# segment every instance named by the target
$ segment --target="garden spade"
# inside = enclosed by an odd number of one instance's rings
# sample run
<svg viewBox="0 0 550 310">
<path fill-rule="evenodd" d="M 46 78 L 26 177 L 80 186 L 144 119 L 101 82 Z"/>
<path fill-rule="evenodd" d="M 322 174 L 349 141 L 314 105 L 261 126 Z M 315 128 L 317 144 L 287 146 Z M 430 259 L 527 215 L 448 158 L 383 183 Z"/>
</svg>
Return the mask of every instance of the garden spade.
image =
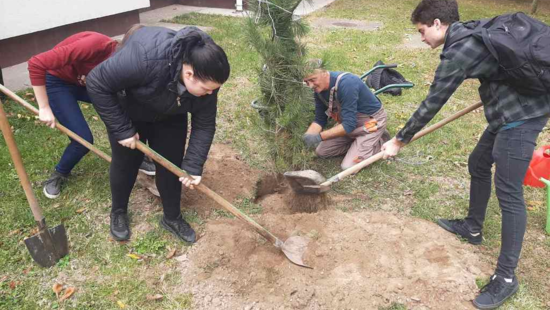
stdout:
<svg viewBox="0 0 550 310">
<path fill-rule="evenodd" d="M 284 175 L 295 192 L 301 194 L 320 194 L 329 191 L 331 188 L 332 184 L 336 183 L 346 177 L 356 173 L 365 167 L 383 158 L 383 152 L 380 152 L 367 159 L 343 171 L 327 180 L 319 173 L 313 170 L 293 171 L 285 172 Z M 438 129 L 472 111 L 482 106 L 482 102 L 478 102 L 458 112 L 419 132 L 411 139 L 411 142 Z"/>
<path fill-rule="evenodd" d="M 298 236 L 293 236 L 289 238 L 284 242 L 245 214 L 219 195 L 201 183 L 196 188 L 203 193 L 215 201 L 232 214 L 246 223 L 256 230 L 259 234 L 272 243 L 275 247 L 279 248 L 292 263 L 303 267 L 312 268 L 303 263 L 303 256 L 307 248 L 309 239 Z M 144 144 L 140 140 L 137 143 L 137 148 L 152 159 L 179 177 L 188 177 L 188 174 Z"/>
<path fill-rule="evenodd" d="M 41 266 L 46 267 L 50 267 L 54 265 L 63 257 L 68 254 L 68 241 L 65 228 L 62 224 L 50 229 L 47 225 L 41 209 L 33 192 L 31 183 L 26 172 L 10 126 L 1 101 L 0 102 L 0 128 L 4 137 L 18 175 L 39 230 L 37 234 L 29 238 L 25 239 L 25 243 L 33 259 Z"/>
</svg>

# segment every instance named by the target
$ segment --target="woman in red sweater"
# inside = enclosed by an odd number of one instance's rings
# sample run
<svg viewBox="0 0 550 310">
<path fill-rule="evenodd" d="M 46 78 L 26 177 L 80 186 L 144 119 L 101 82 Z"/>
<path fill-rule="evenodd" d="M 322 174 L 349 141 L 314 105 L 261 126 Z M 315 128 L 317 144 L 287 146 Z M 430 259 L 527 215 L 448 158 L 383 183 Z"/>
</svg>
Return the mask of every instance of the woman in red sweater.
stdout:
<svg viewBox="0 0 550 310">
<path fill-rule="evenodd" d="M 29 75 L 39 107 L 39 120 L 54 129 L 56 120 L 89 142 L 93 143 L 92 133 L 77 102 L 80 101 L 91 103 L 85 87 L 87 74 L 96 66 L 111 56 L 121 44 L 117 41 L 99 33 L 93 32 L 81 32 L 68 37 L 50 50 L 32 57 L 28 62 Z M 45 182 L 43 192 L 47 198 L 57 198 L 60 194 L 62 184 L 67 178 L 74 167 L 89 150 L 71 138 L 69 143 L 49 179 Z M 125 40 L 134 30 L 140 27 L 132 27 L 125 36 Z M 153 170 L 149 174 L 154 174 L 154 165 Z"/>
</svg>

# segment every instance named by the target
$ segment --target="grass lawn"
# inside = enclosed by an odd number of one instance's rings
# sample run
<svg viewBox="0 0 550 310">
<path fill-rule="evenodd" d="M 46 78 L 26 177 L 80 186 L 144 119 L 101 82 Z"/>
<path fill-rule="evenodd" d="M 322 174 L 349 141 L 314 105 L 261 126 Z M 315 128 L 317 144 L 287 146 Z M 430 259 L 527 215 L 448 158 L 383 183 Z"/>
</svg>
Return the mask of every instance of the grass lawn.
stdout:
<svg viewBox="0 0 550 310">
<path fill-rule="evenodd" d="M 54 130 L 39 125 L 32 114 L 7 99 L 5 107 L 34 190 L 50 226 L 63 223 L 68 230 L 71 254 L 49 269 L 40 268 L 32 261 L 23 242 L 24 238 L 33 234 L 34 222 L 4 141 L 0 140 L 0 248 L 0 309 L 188 309 L 192 307 L 193 295 L 177 293 L 170 289 L 182 282 L 175 272 L 176 262 L 164 258 L 173 248 L 184 254 L 189 248 L 159 228 L 143 234 L 136 230 L 130 243 L 118 244 L 108 239 L 110 200 L 108 164 L 94 155 L 88 155 L 75 169 L 68 185 L 57 200 L 49 200 L 43 196 L 41 182 L 48 177 L 67 143 L 67 138 Z M 333 189 L 340 194 L 362 193 L 368 195 L 371 203 L 350 202 L 337 208 L 358 212 L 362 209 L 395 211 L 432 221 L 440 217 L 461 217 L 467 213 L 469 191 L 468 156 L 486 125 L 483 113 L 470 114 L 404 149 L 397 161 L 377 163 L 356 176 L 341 182 Z M 380 96 L 389 116 L 389 130 L 393 135 L 403 125 L 426 95 L 439 59 L 440 50 L 398 48 L 405 36 L 416 34 L 408 19 L 417 1 L 337 0 L 329 7 L 306 18 L 311 21 L 317 18 L 344 18 L 382 22 L 385 27 L 372 33 L 353 30 L 331 30 L 312 28 L 307 40 L 311 57 L 327 57 L 330 61 L 330 69 L 360 74 L 368 70 L 377 60 L 400 64 L 399 71 L 417 86 L 398 97 Z M 230 59 L 233 74 L 220 93 L 216 141 L 231 144 L 251 166 L 270 169 L 260 130 L 254 124 L 259 120 L 249 104 L 259 93 L 256 83 L 257 69 L 261 66 L 258 56 L 246 42 L 242 19 L 198 14 L 190 14 L 175 18 L 173 22 L 215 27 L 210 33 L 216 42 L 224 48 Z M 550 238 L 543 233 L 546 218 L 545 193 L 540 189 L 526 188 L 525 194 L 528 205 L 528 229 L 518 272 L 522 290 L 502 309 L 549 309 L 550 287 L 547 279 L 550 272 Z M 461 20 L 482 18 L 517 10 L 529 11 L 529 1 L 486 1 L 460 0 Z M 488 262 L 496 262 L 500 241 L 500 211 L 494 194 L 490 200 L 484 232 L 484 245 L 479 248 Z M 438 121 L 479 100 L 477 92 L 478 82 L 469 80 L 463 84 L 433 121 Z M 156 227 L 162 211 L 156 199 L 138 200 L 133 196 L 130 207 L 134 212 L 134 223 L 143 222 Z M 83 104 L 82 108 L 94 134 L 96 146 L 110 154 L 104 126 L 90 104 Z M 77 289 L 74 297 L 59 303 L 51 288 L 56 281 L 64 281 Z M 339 160 L 311 160 L 311 167 L 327 177 L 339 172 Z M 537 17 L 550 23 L 550 8 L 541 5 Z M 200 225 L 209 219 L 187 212 L 186 219 Z M 539 145 L 550 143 L 550 132 L 547 128 L 539 137 Z M 162 300 L 152 300 L 157 293 L 164 296 Z M 139 209 L 143 205 L 152 206 L 150 210 Z"/>
</svg>

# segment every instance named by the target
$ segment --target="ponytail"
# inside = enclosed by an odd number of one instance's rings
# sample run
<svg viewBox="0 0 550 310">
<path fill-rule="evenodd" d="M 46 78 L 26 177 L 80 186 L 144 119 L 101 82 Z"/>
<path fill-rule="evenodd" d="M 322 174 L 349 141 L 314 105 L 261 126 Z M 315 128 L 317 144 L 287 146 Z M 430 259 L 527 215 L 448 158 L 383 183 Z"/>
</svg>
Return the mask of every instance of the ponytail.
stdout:
<svg viewBox="0 0 550 310">
<path fill-rule="evenodd" d="M 225 83 L 229 77 L 230 73 L 230 66 L 226 55 L 223 49 L 214 42 L 210 37 L 204 36 L 198 31 L 191 31 L 186 36 L 181 39 L 181 47 L 182 45 L 181 58 L 183 63 L 191 66 L 194 72 L 194 76 L 203 81 L 213 81 L 220 84 Z"/>
</svg>

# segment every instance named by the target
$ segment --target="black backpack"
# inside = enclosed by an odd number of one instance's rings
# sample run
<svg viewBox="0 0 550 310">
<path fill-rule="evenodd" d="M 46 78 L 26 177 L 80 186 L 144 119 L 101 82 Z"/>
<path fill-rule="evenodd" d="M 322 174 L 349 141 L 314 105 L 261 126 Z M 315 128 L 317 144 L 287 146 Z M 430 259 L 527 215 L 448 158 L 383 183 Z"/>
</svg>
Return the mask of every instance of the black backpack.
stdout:
<svg viewBox="0 0 550 310">
<path fill-rule="evenodd" d="M 502 15 L 489 19 L 467 22 L 463 25 L 470 30 L 451 38 L 445 42 L 444 48 L 468 36 L 473 36 L 483 41 L 485 45 L 499 63 L 499 76 L 496 80 L 501 80 L 514 87 L 518 93 L 529 96 L 543 95 L 550 92 L 550 27 L 544 23 L 528 16 L 523 13 L 519 12 L 511 14 Z"/>
</svg>

